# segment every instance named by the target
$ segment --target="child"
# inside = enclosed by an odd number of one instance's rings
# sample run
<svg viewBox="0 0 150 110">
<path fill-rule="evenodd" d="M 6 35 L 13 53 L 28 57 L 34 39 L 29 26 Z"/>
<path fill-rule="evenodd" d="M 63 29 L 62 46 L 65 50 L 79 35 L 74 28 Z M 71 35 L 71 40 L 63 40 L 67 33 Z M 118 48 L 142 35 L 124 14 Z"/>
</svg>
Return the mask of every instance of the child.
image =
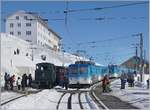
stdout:
<svg viewBox="0 0 150 110">
<path fill-rule="evenodd" d="M 20 90 L 21 86 L 21 80 L 19 76 L 17 82 L 18 90 Z"/>
</svg>

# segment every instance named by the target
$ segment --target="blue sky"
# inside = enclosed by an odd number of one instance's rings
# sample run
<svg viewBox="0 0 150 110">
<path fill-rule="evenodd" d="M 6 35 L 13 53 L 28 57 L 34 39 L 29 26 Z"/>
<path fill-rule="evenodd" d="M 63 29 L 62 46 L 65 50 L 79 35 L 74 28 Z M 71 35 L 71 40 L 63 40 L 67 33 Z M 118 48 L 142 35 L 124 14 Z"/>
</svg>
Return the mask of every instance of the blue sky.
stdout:
<svg viewBox="0 0 150 110">
<path fill-rule="evenodd" d="M 66 9 L 66 2 L 62 1 L 54 2 L 50 1 L 28 2 L 30 1 L 21 2 L 17 2 L 19 1 L 13 2 L 2 2 L 2 32 L 4 32 L 4 19 L 7 15 L 12 13 L 18 10 L 22 10 L 35 12 L 40 13 L 41 17 L 49 19 L 49 26 L 63 38 L 64 47 L 66 51 L 73 53 L 78 50 L 85 50 L 87 55 L 92 57 L 98 62 L 102 64 L 106 65 L 111 62 L 117 64 L 119 64 L 126 60 L 130 57 L 134 55 L 135 51 L 132 45 L 139 42 L 139 37 L 132 37 L 132 35 L 142 32 L 144 37 L 144 49 L 146 49 L 146 55 L 148 60 L 148 27 L 149 23 L 148 22 L 149 18 L 148 11 L 148 4 L 144 4 L 131 6 L 121 7 L 117 8 L 105 9 L 97 11 L 89 11 L 79 12 L 81 11 L 76 12 L 68 13 L 67 22 L 66 26 L 64 20 L 50 20 L 53 19 L 64 19 L 66 15 L 62 12 Z M 68 9 L 84 9 L 91 8 L 104 7 L 118 5 L 122 4 L 135 3 L 133 2 L 124 2 L 114 1 L 104 2 L 100 1 L 88 2 L 75 1 L 68 3 Z M 100 42 L 91 44 L 85 42 L 98 41 L 102 41 L 107 39 L 111 39 L 116 37 L 116 40 L 113 40 L 105 42 Z M 101 17 L 106 19 L 102 20 L 94 20 L 94 18 L 101 18 Z M 124 37 L 124 39 L 117 39 L 119 37 Z M 77 43 L 81 43 L 84 42 L 86 43 L 80 45 Z"/>
</svg>

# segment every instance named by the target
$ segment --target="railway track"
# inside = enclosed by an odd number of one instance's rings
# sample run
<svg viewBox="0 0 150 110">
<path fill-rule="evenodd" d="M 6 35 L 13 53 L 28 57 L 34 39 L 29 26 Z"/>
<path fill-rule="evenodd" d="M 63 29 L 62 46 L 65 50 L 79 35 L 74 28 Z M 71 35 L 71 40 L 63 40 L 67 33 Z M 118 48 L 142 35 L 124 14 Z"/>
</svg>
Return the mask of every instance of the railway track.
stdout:
<svg viewBox="0 0 150 110">
<path fill-rule="evenodd" d="M 1 106 L 2 106 L 11 102 L 20 98 L 27 96 L 31 94 L 34 94 L 40 92 L 42 90 L 37 90 L 39 91 L 25 91 L 24 93 L 16 95 L 16 96 L 9 97 L 3 100 L 1 100 Z"/>
<path fill-rule="evenodd" d="M 85 107 L 85 104 L 89 106 L 88 108 L 93 109 L 99 109 L 95 107 L 94 102 L 88 93 L 89 93 L 89 90 L 85 91 L 86 90 L 81 90 L 77 89 L 79 90 L 72 90 L 68 92 L 69 91 L 63 91 L 62 95 L 60 97 L 56 107 L 57 110 L 62 109 L 62 107 L 66 106 L 66 109 L 85 109 L 88 107 Z M 83 96 L 81 99 L 81 95 Z M 84 101 L 83 99 L 84 96 Z M 76 107 L 78 108 L 75 108 Z"/>
<path fill-rule="evenodd" d="M 81 93 L 82 93 L 81 91 L 78 95 L 78 99 L 79 103 L 81 109 L 84 109 L 81 101 Z"/>
<path fill-rule="evenodd" d="M 91 87 L 91 89 L 90 93 L 89 93 L 92 98 L 97 104 L 100 109 L 104 109 L 109 110 L 109 108 L 98 98 L 94 92 L 94 91 L 96 87 L 96 85 L 97 87 L 99 83 L 95 84 Z"/>
<path fill-rule="evenodd" d="M 13 101 L 23 97 L 27 95 L 26 94 L 23 94 L 15 96 L 9 98 L 2 101 L 1 102 L 1 106 Z"/>
</svg>

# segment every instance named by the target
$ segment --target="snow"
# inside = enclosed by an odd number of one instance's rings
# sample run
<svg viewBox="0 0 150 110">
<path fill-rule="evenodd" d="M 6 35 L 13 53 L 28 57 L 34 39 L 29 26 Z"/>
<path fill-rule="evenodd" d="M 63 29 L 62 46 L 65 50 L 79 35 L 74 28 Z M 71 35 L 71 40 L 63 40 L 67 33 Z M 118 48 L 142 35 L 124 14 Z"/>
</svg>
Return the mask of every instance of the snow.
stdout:
<svg viewBox="0 0 150 110">
<path fill-rule="evenodd" d="M 61 110 L 67 110 L 68 96 L 69 98 L 70 94 L 65 94 L 62 99 L 60 103 L 62 104 L 60 104 L 58 109 Z"/>
<path fill-rule="evenodd" d="M 137 86 L 137 82 L 135 82 L 135 87 L 128 87 L 128 84 L 126 84 L 126 86 L 124 90 L 121 90 L 120 87 L 121 86 L 120 79 L 117 80 L 114 81 L 114 83 L 113 81 L 111 85 L 112 91 L 110 94 L 119 98 L 122 100 L 127 102 L 141 109 L 150 109 L 149 102 L 150 104 L 149 100 L 150 102 L 149 98 L 150 99 L 149 89 L 146 88 L 146 86 L 137 87 L 136 84 Z"/>
<path fill-rule="evenodd" d="M 90 109 L 90 107 L 85 97 L 85 94 L 81 94 L 81 100 L 82 98 L 81 102 L 83 103 L 83 108 L 86 109 Z"/>
<path fill-rule="evenodd" d="M 8 110 L 12 109 L 19 110 L 36 109 L 40 110 L 38 109 L 56 109 L 56 106 L 59 99 L 62 93 L 57 92 L 53 89 L 49 90 L 43 90 L 43 91 L 36 94 L 32 94 L 25 97 L 23 97 L 7 104 L 3 106 L 2 105 L 2 109 L 6 109 Z"/>
<path fill-rule="evenodd" d="M 79 102 L 78 98 L 78 94 L 73 94 L 72 97 L 72 109 L 76 110 L 80 110 Z"/>
<path fill-rule="evenodd" d="M 17 93 L 9 91 L 4 91 L 6 92 L 2 92 L 1 95 L 1 102 L 6 101 L 4 100 L 10 99 L 20 94 L 18 93 Z"/>
</svg>

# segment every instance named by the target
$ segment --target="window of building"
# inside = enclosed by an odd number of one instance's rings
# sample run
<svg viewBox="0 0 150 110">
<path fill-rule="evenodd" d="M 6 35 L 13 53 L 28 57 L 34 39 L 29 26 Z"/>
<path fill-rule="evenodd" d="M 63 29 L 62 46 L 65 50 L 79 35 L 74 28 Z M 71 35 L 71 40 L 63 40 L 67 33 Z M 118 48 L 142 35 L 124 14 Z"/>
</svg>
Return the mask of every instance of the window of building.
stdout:
<svg viewBox="0 0 150 110">
<path fill-rule="evenodd" d="M 26 31 L 26 35 L 31 35 L 31 31 Z"/>
<path fill-rule="evenodd" d="M 18 31 L 18 35 L 21 35 L 21 33 L 22 32 Z"/>
<path fill-rule="evenodd" d="M 14 35 L 14 32 L 10 32 L 11 35 Z"/>
<path fill-rule="evenodd" d="M 15 25 L 12 23 L 10 23 L 10 27 L 13 27 Z"/>
<path fill-rule="evenodd" d="M 27 16 L 24 16 L 24 19 L 27 20 Z"/>
<path fill-rule="evenodd" d="M 26 23 L 27 28 L 28 27 L 31 27 L 31 23 Z"/>
<path fill-rule="evenodd" d="M 21 27 L 21 23 L 16 24 L 19 26 L 17 27 Z"/>
<path fill-rule="evenodd" d="M 16 16 L 16 19 L 19 20 L 19 16 Z"/>
</svg>

